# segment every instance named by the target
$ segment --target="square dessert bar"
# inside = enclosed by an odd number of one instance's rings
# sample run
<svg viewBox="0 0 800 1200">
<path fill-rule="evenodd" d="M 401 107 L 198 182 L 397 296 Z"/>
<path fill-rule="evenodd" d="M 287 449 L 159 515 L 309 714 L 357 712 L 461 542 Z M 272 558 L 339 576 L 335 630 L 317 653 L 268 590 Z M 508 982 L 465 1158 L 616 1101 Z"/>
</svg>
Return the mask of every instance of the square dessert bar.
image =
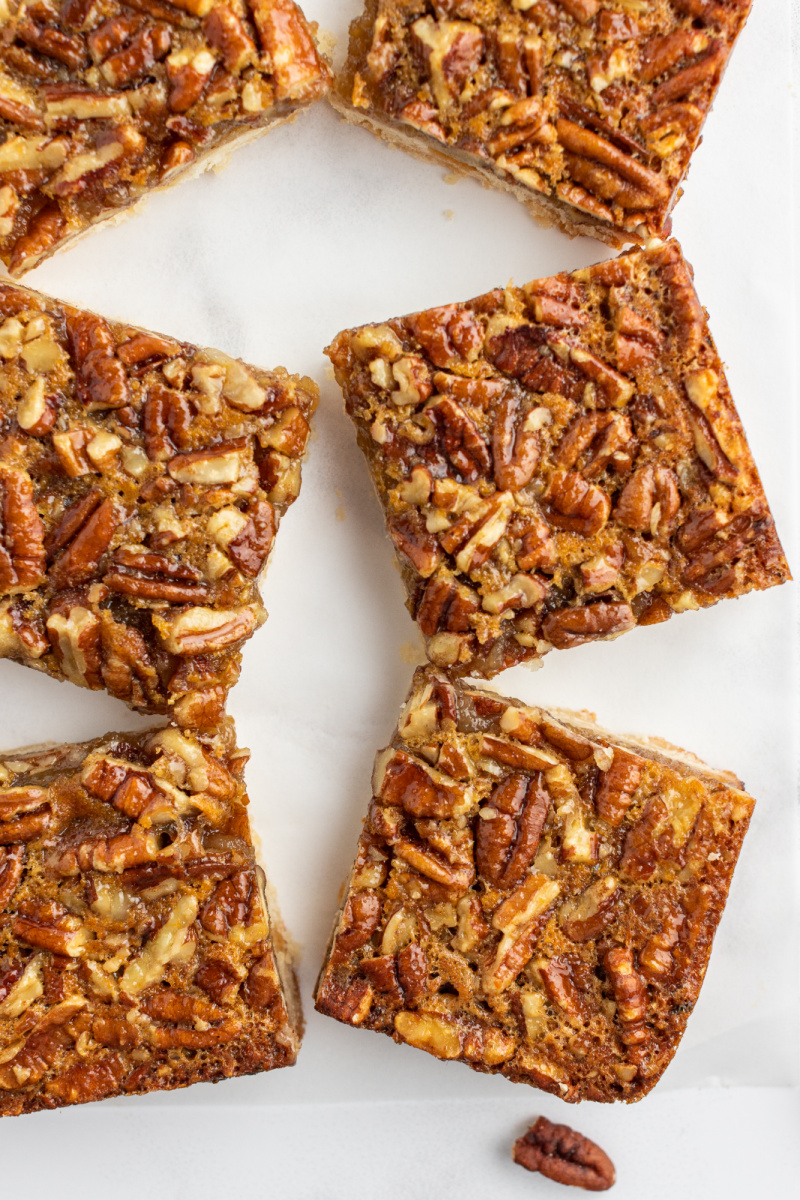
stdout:
<svg viewBox="0 0 800 1200">
<path fill-rule="evenodd" d="M 405 579 L 408 606 L 426 639 L 428 655 L 437 665 L 488 677 L 521 661 L 669 618 L 672 614 L 784 582 L 790 577 L 767 503 L 686 263 L 672 241 L 575 272 L 491 292 L 476 299 L 341 333 L 327 349 L 372 473 Z"/>
<path fill-rule="evenodd" d="M 143 712 L 173 712 L 180 725 L 211 728 L 220 720 L 228 690 L 238 677 L 241 645 L 266 617 L 256 585 L 284 511 L 298 497 L 302 458 L 319 389 L 309 379 L 251 367 L 220 353 L 107 320 L 19 287 L 0 286 L 0 655 L 88 688 L 104 690 Z"/>
<path fill-rule="evenodd" d="M 264 873 L 254 862 L 243 773 L 249 752 L 236 749 L 232 724 L 226 720 L 213 735 L 197 739 L 169 726 L 136 734 L 114 734 L 83 744 L 23 750 L 0 756 L 0 1115 L 13 1115 L 124 1094 L 144 1093 L 292 1065 L 296 1057 L 304 1023 L 284 933 L 274 911 L 270 922 Z"/>
<path fill-rule="evenodd" d="M 371 0 L 351 28 L 349 57 L 330 99 L 346 118 L 411 152 L 473 174 L 516 195 L 536 217 L 573 235 L 588 234 L 616 246 L 668 233 L 669 217 L 732 48 L 749 12 L 751 0 Z"/>
<path fill-rule="evenodd" d="M 99 221 L 115 216 L 152 190 L 206 167 L 239 142 L 259 135 L 324 94 L 330 83 L 329 69 L 317 54 L 311 28 L 293 0 L 174 0 L 36 0 L 4 6 L 0 69 L 0 257 L 13 275 L 20 275 Z"/>
<path fill-rule="evenodd" d="M 544 711 L 467 686 L 428 666 L 418 670 L 391 745 L 376 756 L 371 802 L 345 900 L 316 990 L 316 1009 L 346 1023 L 385 1033 L 437 1056 L 547 1090 L 568 1101 L 638 1100 L 656 1084 L 675 1052 L 699 992 L 753 804 L 733 775 L 708 768 L 696 758 L 661 741 L 611 735 L 580 714 Z"/>
</svg>

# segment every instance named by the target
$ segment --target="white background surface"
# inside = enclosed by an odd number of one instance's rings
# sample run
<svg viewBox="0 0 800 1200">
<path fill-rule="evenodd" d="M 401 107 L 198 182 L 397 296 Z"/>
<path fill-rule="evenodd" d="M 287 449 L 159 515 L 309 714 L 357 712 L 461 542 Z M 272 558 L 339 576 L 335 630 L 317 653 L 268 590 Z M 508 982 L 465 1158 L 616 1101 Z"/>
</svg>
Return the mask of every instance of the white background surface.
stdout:
<svg viewBox="0 0 800 1200">
<path fill-rule="evenodd" d="M 311 992 L 366 806 L 372 757 L 388 738 L 422 644 L 408 615 L 375 497 L 321 349 L 341 329 L 607 258 L 608 248 L 538 228 L 514 200 L 470 182 L 446 183 L 441 170 L 389 149 L 320 106 L 234 156 L 228 168 L 153 198 L 142 213 L 120 227 L 99 232 L 28 276 L 29 285 L 113 316 L 317 378 L 323 391 L 300 500 L 284 521 L 264 591 L 270 619 L 247 648 L 241 683 L 230 698 L 242 742 L 254 750 L 248 776 L 254 822 L 287 924 L 301 946 L 300 976 L 308 1028 L 298 1065 L 291 1071 L 6 1121 L 0 1127 L 0 1195 L 131 1198 L 281 1197 L 326 1200 L 566 1196 L 556 1185 L 510 1164 L 510 1144 L 539 1113 L 572 1124 L 604 1146 L 618 1165 L 616 1198 L 796 1196 L 800 1176 L 798 1062 L 798 931 L 796 590 L 790 585 L 547 659 L 538 674 L 519 667 L 497 683 L 529 702 L 591 709 L 611 728 L 661 735 L 740 775 L 758 802 L 702 994 L 675 1061 L 653 1094 L 635 1106 L 568 1106 L 533 1089 L 476 1074 L 314 1014 Z M 792 567 L 800 571 L 797 537 L 794 212 L 790 174 L 792 87 L 790 0 L 756 0 L 676 213 L 674 228 L 690 261 Z M 73 740 L 146 724 L 110 698 L 61 685 L 11 663 L 0 663 L 0 749 L 46 740 Z M 361 0 L 306 0 L 305 11 L 337 36 L 339 55 Z"/>
</svg>

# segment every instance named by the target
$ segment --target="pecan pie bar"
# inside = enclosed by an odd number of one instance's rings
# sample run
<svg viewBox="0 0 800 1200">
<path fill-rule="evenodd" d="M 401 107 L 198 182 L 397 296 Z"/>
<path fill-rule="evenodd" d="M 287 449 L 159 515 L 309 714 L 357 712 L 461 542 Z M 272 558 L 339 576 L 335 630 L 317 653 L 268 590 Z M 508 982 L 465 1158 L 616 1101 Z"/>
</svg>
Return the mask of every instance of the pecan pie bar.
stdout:
<svg viewBox="0 0 800 1200">
<path fill-rule="evenodd" d="M 221 353 L 106 320 L 14 285 L 0 287 L 0 655 L 88 688 L 104 690 L 142 712 L 172 712 L 182 726 L 212 728 L 220 719 L 228 689 L 238 678 L 241 645 L 265 619 L 256 581 L 271 549 L 280 518 L 299 493 L 301 462 L 319 390 L 309 379 L 250 367 Z"/>
<path fill-rule="evenodd" d="M 669 618 L 672 614 L 784 582 L 790 577 L 767 503 L 686 263 L 672 241 L 574 272 L 339 334 L 328 350 L 382 502 L 404 576 L 409 607 L 427 641 L 428 656 L 438 665 L 487 677 L 518 662 Z"/>
<path fill-rule="evenodd" d="M 292 1065 L 299 1047 L 303 1021 L 285 935 L 267 905 L 264 873 L 254 862 L 243 773 L 249 752 L 236 749 L 232 724 L 227 720 L 213 733 L 198 739 L 169 726 L 136 734 L 113 734 L 89 743 L 20 751 L 0 756 L 0 1115 L 13 1115 L 121 1094 L 144 1093 Z"/>
<path fill-rule="evenodd" d="M 237 143 L 258 136 L 321 96 L 329 86 L 329 70 L 317 53 L 310 26 L 293 0 L 123 0 L 10 0 L 4 7 L 0 48 L 0 124 L 4 138 L 0 151 L 0 257 L 13 275 L 20 275 L 94 224 L 120 213 L 154 188 L 176 181 L 192 170 L 205 169 Z"/>
<path fill-rule="evenodd" d="M 738 780 L 659 740 L 613 736 L 581 715 L 525 707 L 427 668 L 419 668 L 391 745 L 376 756 L 372 800 L 346 896 L 316 993 L 316 1009 L 343 1022 L 388 1034 L 432 1054 L 548 1090 L 566 1100 L 637 1100 L 655 1085 L 674 1054 L 698 995 L 753 803 Z"/>
<path fill-rule="evenodd" d="M 733 45 L 748 15 L 752 0 L 368 0 L 364 14 L 352 24 L 349 57 L 330 99 L 344 116 L 417 155 L 477 174 L 483 181 L 510 191 L 546 224 L 555 224 L 570 235 L 587 234 L 617 246 L 663 234 Z"/>
</svg>

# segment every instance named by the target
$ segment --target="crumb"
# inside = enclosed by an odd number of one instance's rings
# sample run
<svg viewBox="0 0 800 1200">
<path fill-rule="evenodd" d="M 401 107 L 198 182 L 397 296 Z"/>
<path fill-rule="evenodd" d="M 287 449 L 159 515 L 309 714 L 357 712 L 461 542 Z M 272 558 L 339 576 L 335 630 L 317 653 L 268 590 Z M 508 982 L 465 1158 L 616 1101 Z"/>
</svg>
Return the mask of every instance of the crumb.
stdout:
<svg viewBox="0 0 800 1200">
<path fill-rule="evenodd" d="M 338 43 L 338 39 L 331 31 L 317 27 L 316 32 L 318 48 L 324 55 L 328 57 L 332 56 Z"/>
<path fill-rule="evenodd" d="M 399 648 L 399 652 L 401 660 L 410 665 L 416 665 L 425 661 L 425 655 L 424 650 L 419 641 L 414 640 L 403 643 Z"/>
<path fill-rule="evenodd" d="M 450 209 L 443 210 L 443 215 L 447 221 L 452 221 L 454 217 L 454 210 Z"/>
</svg>

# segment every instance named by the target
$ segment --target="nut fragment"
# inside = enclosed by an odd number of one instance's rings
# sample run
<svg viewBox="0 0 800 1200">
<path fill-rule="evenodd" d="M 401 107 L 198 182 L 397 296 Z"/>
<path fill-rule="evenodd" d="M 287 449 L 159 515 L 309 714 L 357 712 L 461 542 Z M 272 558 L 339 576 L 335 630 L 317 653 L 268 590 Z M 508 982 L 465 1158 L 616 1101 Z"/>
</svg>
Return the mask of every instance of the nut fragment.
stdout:
<svg viewBox="0 0 800 1200">
<path fill-rule="evenodd" d="M 445 1017 L 411 1011 L 402 1011 L 397 1013 L 394 1019 L 394 1028 L 402 1040 L 420 1049 L 424 1049 L 439 1058 L 451 1060 L 460 1056 L 461 1046 L 458 1028 L 452 1021 Z"/>
<path fill-rule="evenodd" d="M 172 616 L 159 616 L 154 618 L 154 622 L 159 631 L 164 647 L 172 653 L 180 655 L 191 655 L 216 652 L 247 638 L 259 622 L 259 613 L 251 608 L 231 610 L 192 607 Z"/>
</svg>

